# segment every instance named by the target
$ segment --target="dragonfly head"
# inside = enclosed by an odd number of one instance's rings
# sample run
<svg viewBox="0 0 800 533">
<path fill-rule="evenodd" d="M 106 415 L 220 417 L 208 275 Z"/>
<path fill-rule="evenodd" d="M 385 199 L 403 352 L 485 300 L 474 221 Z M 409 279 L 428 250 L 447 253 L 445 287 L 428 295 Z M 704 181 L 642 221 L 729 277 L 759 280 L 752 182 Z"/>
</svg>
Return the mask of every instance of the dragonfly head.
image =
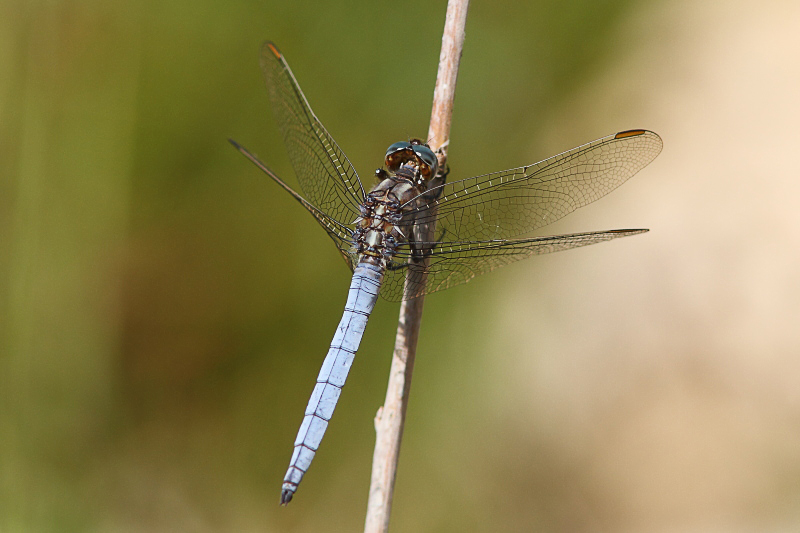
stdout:
<svg viewBox="0 0 800 533">
<path fill-rule="evenodd" d="M 418 139 L 413 139 L 409 142 L 398 142 L 391 145 L 387 150 L 385 158 L 385 162 L 386 168 L 390 171 L 415 180 L 420 179 L 427 180 L 435 176 L 438 169 L 438 160 L 436 156 L 429 146 Z"/>
</svg>

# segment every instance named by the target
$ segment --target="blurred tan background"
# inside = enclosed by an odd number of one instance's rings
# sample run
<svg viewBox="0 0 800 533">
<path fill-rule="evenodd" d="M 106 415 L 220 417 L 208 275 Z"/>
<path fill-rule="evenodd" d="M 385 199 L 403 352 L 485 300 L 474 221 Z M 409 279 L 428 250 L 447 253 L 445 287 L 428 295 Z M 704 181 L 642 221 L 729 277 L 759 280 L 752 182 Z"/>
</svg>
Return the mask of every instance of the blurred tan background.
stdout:
<svg viewBox="0 0 800 533">
<path fill-rule="evenodd" d="M 359 531 L 363 525 L 374 434 L 371 421 L 384 396 L 398 305 L 379 303 L 324 444 L 291 506 L 276 505 L 296 428 L 344 303 L 349 273 L 312 218 L 226 144 L 231 136 L 255 151 L 291 182 L 294 178 L 270 111 L 258 64 L 258 45 L 269 37 L 281 46 L 316 112 L 368 182 L 389 143 L 426 132 L 445 6 L 423 2 L 384 3 L 10 1 L 0 7 L 0 531 Z M 472 2 L 451 137 L 451 180 L 532 162 L 618 130 L 647 127 L 662 135 L 666 148 L 654 163 L 613 194 L 548 228 L 549 233 L 649 226 L 650 234 L 523 262 L 427 299 L 394 504 L 392 531 L 719 532 L 800 531 L 800 222 L 796 155 L 800 141 L 800 6 L 794 1 L 550 2 Z"/>
</svg>

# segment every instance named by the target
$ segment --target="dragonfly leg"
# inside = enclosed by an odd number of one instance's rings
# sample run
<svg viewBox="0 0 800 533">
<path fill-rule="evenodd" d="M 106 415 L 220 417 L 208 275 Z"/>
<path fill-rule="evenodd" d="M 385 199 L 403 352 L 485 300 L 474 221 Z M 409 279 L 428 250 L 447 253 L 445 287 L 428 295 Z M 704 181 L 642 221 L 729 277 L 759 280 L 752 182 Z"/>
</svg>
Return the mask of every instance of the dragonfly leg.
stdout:
<svg viewBox="0 0 800 533">
<path fill-rule="evenodd" d="M 386 269 L 390 271 L 396 271 L 401 270 L 408 267 L 411 264 L 407 262 L 400 264 L 390 262 L 386 264 Z"/>
<path fill-rule="evenodd" d="M 413 260 L 417 262 L 423 257 L 430 256 L 440 243 L 448 231 L 444 227 L 436 242 L 434 243 L 420 254 L 418 248 L 412 246 Z M 397 271 L 409 267 L 412 263 L 407 261 L 403 263 L 398 263 L 388 262 L 386 265 L 386 269 L 390 271 Z"/>
<path fill-rule="evenodd" d="M 446 179 L 450 171 L 449 165 L 446 165 L 445 169 L 439 172 L 436 177 L 429 181 L 427 185 L 429 190 L 421 196 L 428 202 L 436 200 L 441 196 L 443 189 L 441 186 L 446 182 Z"/>
</svg>

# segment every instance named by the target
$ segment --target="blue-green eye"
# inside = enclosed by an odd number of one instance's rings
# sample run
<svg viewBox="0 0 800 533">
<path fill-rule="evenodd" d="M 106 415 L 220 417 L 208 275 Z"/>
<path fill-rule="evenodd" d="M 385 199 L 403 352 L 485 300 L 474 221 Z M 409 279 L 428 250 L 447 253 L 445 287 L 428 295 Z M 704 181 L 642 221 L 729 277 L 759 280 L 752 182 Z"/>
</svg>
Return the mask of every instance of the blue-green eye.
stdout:
<svg viewBox="0 0 800 533">
<path fill-rule="evenodd" d="M 412 147 L 418 158 L 426 165 L 430 168 L 430 174 L 435 175 L 438 168 L 438 159 L 432 150 L 427 146 L 419 144 L 412 145 Z"/>
<path fill-rule="evenodd" d="M 396 142 L 390 146 L 387 150 L 385 158 L 385 166 L 391 171 L 396 171 L 404 161 L 407 161 L 411 155 L 411 142 Z"/>
<path fill-rule="evenodd" d="M 386 152 L 386 158 L 387 158 L 394 153 L 403 150 L 407 149 L 411 147 L 411 143 L 407 142 L 396 142 L 389 147 Z"/>
</svg>

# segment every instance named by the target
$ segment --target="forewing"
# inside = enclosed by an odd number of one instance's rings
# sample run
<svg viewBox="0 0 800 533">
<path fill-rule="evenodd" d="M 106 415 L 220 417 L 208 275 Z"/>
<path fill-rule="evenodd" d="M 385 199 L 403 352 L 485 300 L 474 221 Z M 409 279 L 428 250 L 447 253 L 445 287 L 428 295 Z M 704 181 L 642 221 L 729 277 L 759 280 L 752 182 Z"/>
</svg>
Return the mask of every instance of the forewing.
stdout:
<svg viewBox="0 0 800 533">
<path fill-rule="evenodd" d="M 406 247 L 399 250 L 386 272 L 380 295 L 390 301 L 398 301 L 437 291 L 467 282 L 476 276 L 513 262 L 532 256 L 586 246 L 622 237 L 644 233 L 647 229 L 627 229 L 530 238 L 530 239 L 469 242 L 430 243 L 436 247 L 429 253 L 429 263 L 426 268 L 412 257 Z M 409 284 L 404 283 L 409 276 Z"/>
<path fill-rule="evenodd" d="M 261 63 L 264 72 L 274 114 L 282 132 L 289 156 L 298 178 L 302 190 L 308 201 L 321 211 L 339 222 L 347 224 L 353 221 L 359 214 L 358 207 L 365 197 L 363 187 L 350 161 L 313 112 L 283 55 L 273 43 L 267 42 L 262 46 Z"/>
<path fill-rule="evenodd" d="M 426 197 L 435 196 L 437 190 L 442 192 L 436 200 L 417 202 L 422 204 L 417 208 L 416 221 L 423 223 L 436 219 L 436 234 L 443 241 L 479 241 L 508 239 L 547 225 L 609 193 L 652 161 L 662 149 L 662 142 L 658 134 L 645 130 L 630 130 L 605 137 L 534 164 L 445 184 L 426 193 Z M 434 207 L 439 207 L 437 216 Z"/>
</svg>

